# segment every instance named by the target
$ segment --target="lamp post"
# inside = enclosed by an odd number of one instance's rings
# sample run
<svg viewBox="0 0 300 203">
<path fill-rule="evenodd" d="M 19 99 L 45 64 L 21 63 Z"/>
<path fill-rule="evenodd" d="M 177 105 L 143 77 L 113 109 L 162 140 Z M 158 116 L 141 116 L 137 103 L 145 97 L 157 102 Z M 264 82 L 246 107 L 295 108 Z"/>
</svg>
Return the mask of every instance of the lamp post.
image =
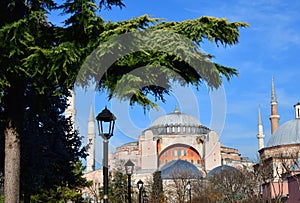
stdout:
<svg viewBox="0 0 300 203">
<path fill-rule="evenodd" d="M 116 118 L 105 106 L 105 109 L 97 115 L 96 119 L 97 121 L 99 134 L 103 139 L 103 164 L 102 162 L 103 168 L 103 174 L 104 192 L 103 191 L 104 196 L 103 197 L 104 203 L 108 203 L 108 146 L 109 140 L 113 135 L 114 126 Z M 108 129 L 103 129 L 106 127 Z M 106 123 L 108 124 L 103 124 Z"/>
<path fill-rule="evenodd" d="M 129 159 L 125 164 L 125 170 L 128 177 L 128 189 L 127 187 L 128 191 L 128 203 L 131 203 L 131 177 L 133 173 L 134 167 L 134 163 Z"/>
<path fill-rule="evenodd" d="M 139 191 L 139 203 L 141 203 L 141 199 L 142 195 L 143 184 L 144 184 L 142 180 L 140 180 L 137 182 L 137 186 Z"/>
<path fill-rule="evenodd" d="M 191 186 L 190 181 L 188 181 L 186 187 L 187 192 L 188 190 L 189 199 L 189 203 L 191 203 Z"/>
<path fill-rule="evenodd" d="M 147 201 L 147 199 L 148 197 L 144 188 L 142 192 L 143 202 L 142 203 L 148 202 Z"/>
</svg>

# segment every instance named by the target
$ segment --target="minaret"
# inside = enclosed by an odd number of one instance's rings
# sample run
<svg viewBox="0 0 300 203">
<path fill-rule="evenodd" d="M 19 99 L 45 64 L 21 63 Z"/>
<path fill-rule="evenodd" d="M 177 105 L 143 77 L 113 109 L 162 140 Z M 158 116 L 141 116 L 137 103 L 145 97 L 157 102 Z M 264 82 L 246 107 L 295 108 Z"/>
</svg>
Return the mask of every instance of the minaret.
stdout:
<svg viewBox="0 0 300 203">
<path fill-rule="evenodd" d="M 95 170 L 95 138 L 96 140 L 95 125 L 94 114 L 92 105 L 91 103 L 90 110 L 90 111 L 88 123 L 88 132 L 87 136 L 88 142 L 88 148 L 87 165 L 87 172 L 90 172 Z"/>
<path fill-rule="evenodd" d="M 260 108 L 260 106 L 258 106 L 258 132 L 257 136 L 258 140 L 258 150 L 262 149 L 263 147 L 264 149 L 264 137 L 265 137 L 263 133 L 263 127 L 261 115 Z"/>
<path fill-rule="evenodd" d="M 300 102 L 298 102 L 298 103 L 294 105 L 295 115 L 295 119 L 300 119 Z"/>
<path fill-rule="evenodd" d="M 280 116 L 278 114 L 277 106 L 277 102 L 275 90 L 274 81 L 274 77 L 272 77 L 272 85 L 271 102 L 271 113 L 270 117 L 271 125 L 271 133 L 272 135 L 277 128 L 278 128 L 279 124 Z"/>
<path fill-rule="evenodd" d="M 72 124 L 73 126 L 73 130 L 75 130 L 75 123 L 76 117 L 75 100 L 75 92 L 72 88 L 70 91 L 70 95 L 67 99 L 67 102 L 68 106 L 66 110 L 65 111 L 65 117 L 67 118 L 71 117 Z"/>
</svg>

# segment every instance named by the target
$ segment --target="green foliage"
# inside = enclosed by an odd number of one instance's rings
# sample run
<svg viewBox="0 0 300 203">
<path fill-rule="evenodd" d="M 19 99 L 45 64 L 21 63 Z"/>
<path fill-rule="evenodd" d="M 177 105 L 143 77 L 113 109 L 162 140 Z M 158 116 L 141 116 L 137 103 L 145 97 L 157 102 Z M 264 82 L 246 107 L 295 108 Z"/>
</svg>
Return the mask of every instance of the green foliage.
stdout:
<svg viewBox="0 0 300 203">
<path fill-rule="evenodd" d="M 36 203 L 41 202 L 46 202 L 61 203 L 65 203 L 69 201 L 70 200 L 76 202 L 81 202 L 83 201 L 82 194 L 77 191 L 66 186 L 57 186 L 56 188 L 52 188 L 44 191 L 40 194 L 32 197 L 30 202 Z"/>
<path fill-rule="evenodd" d="M 111 179 L 109 191 L 109 197 L 112 202 L 117 203 L 121 203 L 126 202 L 127 198 L 127 176 L 119 170 L 117 170 L 113 172 L 113 178 Z"/>
<path fill-rule="evenodd" d="M 100 0 L 100 5 L 101 9 L 103 7 L 110 9 L 113 7 L 111 6 L 117 6 L 121 8 L 125 6 L 126 5 L 124 5 L 122 0 Z"/>
<path fill-rule="evenodd" d="M 201 51 L 200 43 L 205 39 L 223 46 L 237 44 L 239 35 L 239 28 L 248 26 L 248 23 L 233 22 L 229 22 L 225 19 L 221 19 L 209 17 L 202 17 L 191 21 L 175 22 L 162 22 L 158 19 L 149 17 L 146 15 L 123 22 L 114 23 L 110 22 L 106 24 L 104 30 L 96 40 L 95 44 L 100 46 L 96 49 L 83 67 L 84 70 L 79 75 L 78 81 L 82 84 L 86 84 L 84 80 L 93 78 L 95 81 L 99 81 L 99 91 L 105 91 L 106 89 L 109 94 L 109 98 L 116 97 L 122 100 L 130 100 L 130 104 L 140 104 L 146 108 L 156 106 L 154 102 L 149 99 L 148 95 L 154 96 L 155 100 L 160 100 L 164 101 L 164 95 L 169 93 L 172 82 L 176 81 L 183 85 L 188 84 L 198 87 L 205 82 L 210 88 L 218 88 L 222 82 L 222 76 L 228 80 L 232 77 L 238 74 L 236 69 L 217 64 L 212 61 L 213 57 L 211 54 L 206 54 Z M 139 76 L 135 74 L 139 67 L 144 67 Z M 111 66 L 106 60 L 110 61 L 115 60 Z M 98 74 L 102 72 L 107 72 L 104 76 Z M 129 85 L 134 84 L 133 88 L 129 89 Z"/>
<path fill-rule="evenodd" d="M 37 11 L 44 11 L 42 12 L 48 11 L 54 8 L 56 5 L 53 0 L 45 0 L 41 1 L 31 0 L 22 1 L 22 0 L 18 1 L 12 0 L 2 0 L 0 3 L 1 16 L 0 21 L 0 27 L 1 27 L 6 24 L 14 22 L 24 18 L 30 14 L 31 13 Z"/>
<path fill-rule="evenodd" d="M 232 45 L 238 43 L 239 32 L 239 28 L 245 27 L 249 27 L 248 23 L 240 22 L 229 22 L 224 18 L 218 18 L 212 17 L 205 16 L 192 20 L 188 20 L 180 22 L 164 22 L 154 28 L 155 29 L 168 29 L 172 30 L 177 33 L 183 35 L 200 45 L 203 39 L 207 39 L 212 42 L 215 42 L 218 46 L 220 42 L 220 44 L 225 46 L 228 45 Z"/>
<path fill-rule="evenodd" d="M 161 171 L 157 171 L 153 173 L 153 181 L 151 193 L 151 202 L 155 203 L 159 203 L 163 202 L 164 198 L 164 193 L 162 181 L 161 175 Z"/>
<path fill-rule="evenodd" d="M 40 94 L 32 88 L 28 81 L 24 99 L 24 110 L 25 114 L 23 122 L 23 128 L 21 140 L 21 166 L 22 170 L 21 175 L 21 187 L 22 193 L 28 196 L 40 193 L 42 191 L 53 190 L 53 187 L 62 186 L 67 186 L 71 189 L 86 186 L 86 180 L 82 177 L 84 169 L 81 164 L 80 159 L 85 157 L 85 150 L 82 148 L 81 137 L 79 137 L 78 132 L 73 130 L 70 118 L 65 118 L 63 113 L 67 105 L 65 96 L 53 96 L 53 91 L 55 91 L 55 87 L 47 89 L 44 94 Z M 0 159 L 4 161 L 4 136 L 3 131 L 4 127 L 0 121 L 0 150 L 1 148 Z M 0 168 L 3 172 L 3 162 L 0 161 Z M 3 117 L 3 106 L 0 104 L 1 114 Z M 64 94 L 68 95 L 66 88 Z"/>
<path fill-rule="evenodd" d="M 82 195 L 80 190 L 85 187 L 88 187 L 90 184 L 86 179 L 82 177 L 84 168 L 81 162 L 78 162 L 74 164 L 73 174 L 74 173 L 76 180 L 76 184 L 72 183 L 73 184 L 69 184 L 69 182 L 62 184 L 56 185 L 52 187 L 47 189 L 43 189 L 40 193 L 36 195 L 31 198 L 31 202 L 59 202 L 64 203 L 69 201 L 78 202 L 82 202 L 83 200 Z"/>
<path fill-rule="evenodd" d="M 12 86 L 15 82 L 16 78 L 20 78 L 24 81 L 30 78 L 32 87 L 42 93 L 50 85 L 56 87 L 63 84 L 67 87 L 74 83 L 74 78 L 70 77 L 70 73 L 67 66 L 76 62 L 75 58 L 79 56 L 69 45 L 63 44 L 54 49 L 52 45 L 53 41 L 53 29 L 47 25 L 44 12 L 34 12 L 27 17 L 10 24 L 7 24 L 0 29 L 0 49 L 2 54 L 0 58 L 0 66 L 4 68 L 0 68 L 0 85 L 2 91 L 6 91 L 7 87 Z M 52 84 L 48 84 L 50 80 Z M 56 61 L 60 59 L 59 63 Z M 73 79 L 72 82 L 69 80 Z"/>
<path fill-rule="evenodd" d="M 72 127 L 72 123 L 70 118 L 66 118 L 63 114 L 66 107 L 66 97 L 62 96 L 52 96 L 55 88 L 51 89 L 50 86 L 42 95 L 30 88 L 30 84 L 28 84 L 25 99 L 25 105 L 24 109 L 25 113 L 24 128 L 21 139 L 21 167 L 22 165 L 21 182 L 26 194 L 35 194 L 42 188 L 47 188 L 60 183 L 68 183 L 68 185 L 76 184 L 78 175 L 74 174 L 75 164 L 80 158 L 85 156 L 85 152 L 81 145 L 81 139 L 76 131 Z M 65 94 L 67 95 L 67 90 L 65 90 Z"/>
<path fill-rule="evenodd" d="M 133 44 L 134 47 L 139 47 L 138 51 L 121 58 L 110 68 L 109 78 L 100 78 L 100 92 L 107 89 L 111 97 L 116 96 L 122 99 L 130 99 L 132 104 L 138 103 L 145 107 L 152 107 L 156 105 L 146 96 L 154 95 L 155 99 L 163 100 L 165 94 L 170 92 L 170 83 L 174 80 L 178 80 L 183 83 L 199 86 L 202 82 L 207 82 L 208 86 L 216 88 L 221 84 L 220 76 L 224 76 L 229 80 L 232 76 L 237 75 L 237 70 L 232 68 L 213 63 L 219 73 L 214 73 L 213 67 L 206 70 L 203 64 L 194 64 L 198 60 L 205 63 L 213 57 L 209 54 L 200 53 L 198 46 L 205 39 L 225 46 L 234 44 L 238 42 L 239 32 L 239 27 L 247 27 L 248 23 L 230 22 L 224 19 L 209 17 L 201 17 L 197 19 L 180 22 L 162 22 L 156 18 L 151 18 L 146 15 L 116 23 L 106 22 L 94 13 L 99 9 L 93 1 L 85 1 L 69 0 L 59 7 L 64 9 L 64 13 L 70 15 L 69 19 L 65 21 L 66 28 L 58 28 L 47 25 L 44 12 L 32 13 L 29 17 L 3 27 L 0 31 L 0 38 L 3 43 L 3 62 L 12 67 L 7 69 L 23 77 L 34 77 L 38 80 L 34 84 L 37 89 L 42 92 L 46 86 L 42 81 L 47 80 L 54 81 L 57 86 L 63 84 L 70 87 L 74 83 L 77 74 L 85 58 L 100 45 L 107 46 L 106 42 L 122 34 L 144 30 L 156 31 L 161 30 L 176 33 L 189 39 L 188 43 L 175 44 L 180 42 L 173 37 L 157 35 L 148 38 L 146 44 Z M 114 92 L 115 86 L 125 74 L 140 66 L 153 67 L 165 67 L 164 74 L 159 78 L 164 78 L 162 84 L 157 84 L 162 80 L 154 81 L 153 86 L 140 86 L 137 91 Z M 96 75 L 97 71 L 92 70 L 81 77 L 82 85 L 87 85 L 86 80 L 93 78 L 99 79 Z M 2 88 L 10 84 L 5 70 L 0 81 Z M 107 50 L 113 54 L 117 54 L 114 45 L 110 45 L 113 49 L 105 47 L 104 51 L 107 55 Z M 172 49 L 160 51 L 157 45 L 163 43 Z M 18 57 L 20 59 L 12 61 L 12 58 Z M 105 3 L 114 5 L 114 1 Z M 117 41 L 115 46 L 120 46 Z M 131 76 L 125 81 L 130 81 Z M 162 88 L 155 87 L 162 86 Z"/>
</svg>

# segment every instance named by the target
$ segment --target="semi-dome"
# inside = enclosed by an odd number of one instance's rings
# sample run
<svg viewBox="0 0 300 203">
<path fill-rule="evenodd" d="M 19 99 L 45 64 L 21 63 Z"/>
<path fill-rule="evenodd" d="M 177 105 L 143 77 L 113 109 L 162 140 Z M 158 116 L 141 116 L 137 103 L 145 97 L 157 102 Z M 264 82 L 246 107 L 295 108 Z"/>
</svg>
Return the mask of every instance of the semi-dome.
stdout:
<svg viewBox="0 0 300 203">
<path fill-rule="evenodd" d="M 178 159 L 179 160 L 173 160 L 165 164 L 160 168 L 161 174 L 162 179 L 178 179 L 182 178 L 197 179 L 202 177 L 202 175 L 201 173 L 195 165 L 187 161 Z"/>
<path fill-rule="evenodd" d="M 223 165 L 219 166 L 213 169 L 207 174 L 206 178 L 209 178 L 218 173 L 222 171 L 226 171 L 225 170 L 227 171 L 236 172 L 240 171 L 238 169 L 232 166 L 226 165 Z"/>
<path fill-rule="evenodd" d="M 175 126 L 179 125 L 184 126 L 200 126 L 201 124 L 199 120 L 197 118 L 187 114 L 176 111 L 175 112 L 168 114 L 162 116 L 157 119 L 152 123 L 151 127 L 162 126 Z"/>
<path fill-rule="evenodd" d="M 294 144 L 300 144 L 300 119 L 295 119 L 285 123 L 279 127 L 277 129 L 274 133 L 270 138 L 267 144 L 267 147 L 271 147 L 276 146 Z"/>
<path fill-rule="evenodd" d="M 138 146 L 138 142 L 136 141 L 132 141 L 134 142 L 129 142 L 122 145 L 119 147 L 133 146 Z"/>
</svg>

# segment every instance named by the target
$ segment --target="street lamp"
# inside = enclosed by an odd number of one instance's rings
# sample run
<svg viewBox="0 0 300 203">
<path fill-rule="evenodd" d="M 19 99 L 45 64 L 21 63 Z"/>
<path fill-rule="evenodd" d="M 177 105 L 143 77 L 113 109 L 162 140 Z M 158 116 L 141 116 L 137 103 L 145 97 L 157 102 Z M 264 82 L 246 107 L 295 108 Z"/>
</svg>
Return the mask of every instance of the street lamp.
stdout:
<svg viewBox="0 0 300 203">
<path fill-rule="evenodd" d="M 189 203 L 191 203 L 191 186 L 190 181 L 188 181 L 186 187 L 187 192 L 188 190 L 189 198 Z"/>
<path fill-rule="evenodd" d="M 131 203 L 131 176 L 133 173 L 134 167 L 134 163 L 129 159 L 125 164 L 125 170 L 128 177 L 128 203 Z"/>
<path fill-rule="evenodd" d="M 141 192 L 143 188 L 143 184 L 144 184 L 142 180 L 140 180 L 137 182 L 137 186 L 139 191 L 139 203 L 141 203 L 142 192 Z"/>
<path fill-rule="evenodd" d="M 96 119 L 97 121 L 99 134 L 103 139 L 103 164 L 102 162 L 103 168 L 103 177 L 104 189 L 104 193 L 103 200 L 104 198 L 104 203 L 108 203 L 108 146 L 109 140 L 113 135 L 114 126 L 116 118 L 105 106 L 105 109 L 97 115 Z M 107 129 L 103 128 L 107 127 Z M 106 123 L 108 124 L 103 124 Z"/>
</svg>

